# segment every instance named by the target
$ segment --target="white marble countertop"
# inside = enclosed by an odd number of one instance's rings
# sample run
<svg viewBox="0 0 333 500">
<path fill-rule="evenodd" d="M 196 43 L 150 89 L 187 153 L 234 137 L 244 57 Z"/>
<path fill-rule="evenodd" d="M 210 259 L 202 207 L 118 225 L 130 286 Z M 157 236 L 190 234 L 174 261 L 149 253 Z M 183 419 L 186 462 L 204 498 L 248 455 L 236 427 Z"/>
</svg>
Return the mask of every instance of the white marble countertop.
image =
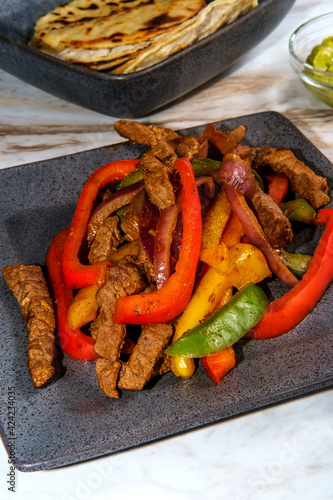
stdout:
<svg viewBox="0 0 333 500">
<path fill-rule="evenodd" d="M 324 391 L 202 428 L 174 437 L 106 457 L 56 470 L 28 473 L 16 472 L 16 499 L 78 500 L 119 498 L 126 500 L 141 495 L 148 500 L 157 499 L 191 500 L 196 499 L 217 500 L 228 498 L 235 500 L 333 500 L 333 391 L 329 389 Z M 298 0 L 281 24 L 268 37 L 227 72 L 173 105 L 141 119 L 144 123 L 154 123 L 178 129 L 256 112 L 273 110 L 283 113 L 329 158 L 333 162 L 333 109 L 312 97 L 294 75 L 288 61 L 288 37 L 297 26 L 312 17 L 332 10 L 331 0 Z M 0 70 L 0 169 L 119 142 L 119 138 L 113 128 L 114 118 L 92 112 L 62 101 L 20 81 Z M 9 466 L 4 448 L 0 444 L 0 498 L 13 498 L 6 483 Z"/>
</svg>

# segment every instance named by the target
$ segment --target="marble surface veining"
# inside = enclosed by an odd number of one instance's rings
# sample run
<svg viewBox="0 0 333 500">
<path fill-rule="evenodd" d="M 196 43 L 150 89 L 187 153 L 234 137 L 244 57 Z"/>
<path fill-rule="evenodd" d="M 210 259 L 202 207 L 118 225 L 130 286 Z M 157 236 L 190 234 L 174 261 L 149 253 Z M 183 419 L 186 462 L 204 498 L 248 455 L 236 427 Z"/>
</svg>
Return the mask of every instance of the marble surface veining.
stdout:
<svg viewBox="0 0 333 500">
<path fill-rule="evenodd" d="M 16 493 L 8 491 L 7 476 L 9 469 L 8 459 L 2 444 L 0 448 L 0 498 L 23 500 L 41 499 L 56 500 L 120 499 L 127 500 L 141 496 L 147 499 L 199 500 L 333 500 L 333 389 L 327 390 L 130 450 L 84 463 L 45 472 L 24 473 L 16 472 Z M 331 0 L 298 0 L 286 17 L 273 33 L 226 72 L 184 98 L 162 110 L 140 119 L 143 123 L 152 123 L 178 129 L 256 112 L 274 110 L 284 114 L 333 162 L 333 109 L 313 97 L 298 80 L 289 65 L 288 40 L 291 33 L 299 24 L 315 16 L 332 10 Z M 119 142 L 119 138 L 113 127 L 115 119 L 74 106 L 30 86 L 0 70 L 0 169 Z"/>
</svg>

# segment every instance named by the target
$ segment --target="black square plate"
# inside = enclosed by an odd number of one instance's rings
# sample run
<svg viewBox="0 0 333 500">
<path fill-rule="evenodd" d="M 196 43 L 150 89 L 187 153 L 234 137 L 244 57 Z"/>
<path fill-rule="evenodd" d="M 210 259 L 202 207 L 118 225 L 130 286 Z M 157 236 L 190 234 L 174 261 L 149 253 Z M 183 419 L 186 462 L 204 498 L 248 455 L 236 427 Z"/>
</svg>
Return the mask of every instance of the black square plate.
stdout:
<svg viewBox="0 0 333 500">
<path fill-rule="evenodd" d="M 73 103 L 101 113 L 117 117 L 138 117 L 149 113 L 169 103 L 182 96 L 221 73 L 262 40 L 276 27 L 289 11 L 295 0 L 260 0 L 257 7 L 229 25 L 222 27 L 210 36 L 155 65 L 139 72 L 126 75 L 114 75 L 95 71 L 61 61 L 29 46 L 28 42 L 33 33 L 33 28 L 37 18 L 64 2 L 60 0 L 1 0 L 0 14 L 0 68 L 49 93 Z"/>
<path fill-rule="evenodd" d="M 0 428 L 5 447 L 9 452 L 14 441 L 17 470 L 28 471 L 55 468 L 115 452 L 209 424 L 333 385 L 333 345 L 332 338 L 333 308 L 333 287 L 329 288 L 314 310 L 296 329 L 282 337 L 261 341 L 240 342 L 237 351 L 238 362 L 220 386 L 212 382 L 201 366 L 190 380 L 180 379 L 169 373 L 149 384 L 143 391 L 123 392 L 119 400 L 108 399 L 99 388 L 95 377 L 94 362 L 77 362 L 64 356 L 61 362 L 67 373 L 58 377 L 47 387 L 38 390 L 33 387 L 27 369 L 27 334 L 25 324 L 17 303 L 0 277 L 0 325 L 1 393 L 3 402 L 0 408 Z M 77 199 L 85 180 L 96 168 L 114 159 L 136 158 L 143 148 L 126 142 L 115 146 L 107 147 L 31 164 L 0 170 L 0 269 L 6 265 L 19 263 L 44 265 L 47 248 L 58 231 L 70 224 Z M 291 149 L 298 158 L 306 163 L 318 173 L 326 176 L 331 190 L 332 186 L 332 164 L 304 136 L 300 131 L 283 116 L 273 111 L 236 118 L 216 123 L 223 131 L 244 123 L 247 129 L 245 143 L 251 146 L 273 146 Z M 318 229 L 298 233 L 296 239 L 297 249 L 303 252 L 313 252 L 322 232 Z M 284 292 L 276 278 L 269 283 L 272 297 Z M 8 404 L 14 400 L 16 413 L 14 430 L 9 421 Z M 204 126 L 183 131 L 185 135 L 202 133 Z"/>
</svg>

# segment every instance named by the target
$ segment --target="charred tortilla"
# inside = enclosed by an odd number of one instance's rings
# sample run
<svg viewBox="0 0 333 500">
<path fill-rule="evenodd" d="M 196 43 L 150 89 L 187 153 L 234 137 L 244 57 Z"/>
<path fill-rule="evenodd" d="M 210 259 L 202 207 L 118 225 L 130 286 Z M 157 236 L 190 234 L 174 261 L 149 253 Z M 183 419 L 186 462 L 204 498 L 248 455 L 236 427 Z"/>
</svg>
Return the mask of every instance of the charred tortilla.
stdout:
<svg viewBox="0 0 333 500">
<path fill-rule="evenodd" d="M 35 36 L 57 52 L 67 48 L 95 49 L 121 47 L 142 43 L 170 30 L 194 16 L 207 4 L 204 0 L 191 0 L 191 2 L 184 0 L 111 0 L 74 0 L 66 5 L 61 5 L 51 12 L 39 18 L 35 26 Z"/>
<path fill-rule="evenodd" d="M 215 0 L 202 10 L 193 18 L 183 23 L 171 31 L 163 35 L 157 40 L 153 41 L 149 47 L 144 50 L 136 57 L 131 59 L 115 71 L 117 73 L 129 73 L 143 69 L 152 65 L 166 58 L 170 55 L 210 35 L 223 25 L 228 24 L 258 5 L 258 0 Z"/>
<path fill-rule="evenodd" d="M 258 0 L 215 0 L 207 5 L 204 0 L 194 0 L 190 2 L 185 0 L 75 0 L 65 5 L 61 5 L 38 19 L 35 26 L 35 33 L 29 44 L 65 61 L 82 65 L 97 70 L 118 73 L 130 73 L 152 65 L 198 40 L 202 39 L 218 29 L 222 24 L 229 23 L 258 4 Z"/>
</svg>

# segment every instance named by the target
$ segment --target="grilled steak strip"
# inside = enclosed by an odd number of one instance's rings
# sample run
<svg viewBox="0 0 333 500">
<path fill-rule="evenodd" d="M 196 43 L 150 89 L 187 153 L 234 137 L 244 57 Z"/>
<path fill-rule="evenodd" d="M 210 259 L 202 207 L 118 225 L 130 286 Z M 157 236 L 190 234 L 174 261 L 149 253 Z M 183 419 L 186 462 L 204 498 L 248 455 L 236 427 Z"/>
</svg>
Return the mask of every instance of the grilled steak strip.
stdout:
<svg viewBox="0 0 333 500">
<path fill-rule="evenodd" d="M 11 265 L 2 269 L 3 276 L 9 288 L 18 302 L 28 330 L 28 366 L 31 378 L 33 383 L 36 388 L 42 387 L 53 375 L 55 371 L 53 366 L 53 362 L 55 351 L 55 324 L 56 326 L 53 304 L 42 269 L 38 266 L 30 265 Z"/>
<path fill-rule="evenodd" d="M 152 373 L 151 379 L 153 378 L 164 374 L 171 370 L 171 356 L 169 356 L 165 354 L 163 354 L 160 358 L 156 364 Z"/>
<path fill-rule="evenodd" d="M 153 127 L 155 131 L 158 129 L 163 139 L 167 141 L 180 137 L 178 133 L 170 129 L 151 125 L 146 125 L 139 122 L 122 119 L 114 123 L 114 127 L 118 134 L 123 137 L 128 139 L 133 142 L 144 145 L 151 146 L 150 140 L 152 139 L 150 134 Z"/>
<path fill-rule="evenodd" d="M 123 242 L 124 238 L 121 233 L 119 226 L 119 218 L 116 216 L 109 216 L 97 229 L 95 237 L 92 242 L 90 247 L 88 259 L 91 264 L 93 263 L 102 262 L 108 259 L 108 256 L 115 251 L 122 242 Z"/>
<path fill-rule="evenodd" d="M 175 202 L 175 196 L 172 183 L 170 181 L 168 167 L 165 165 L 157 158 L 148 154 L 143 154 L 142 161 L 143 174 L 146 191 L 151 202 L 157 206 L 161 210 L 171 207 Z"/>
<path fill-rule="evenodd" d="M 150 132 L 150 144 L 153 155 L 157 158 L 168 168 L 169 172 L 173 172 L 174 164 L 177 158 L 174 149 L 167 140 L 165 140 L 162 133 L 160 128 L 152 125 Z"/>
<path fill-rule="evenodd" d="M 175 150 L 176 154 L 179 158 L 187 158 L 190 160 L 192 160 L 194 156 L 198 155 L 200 151 L 201 145 L 195 137 L 184 137 L 181 141 L 177 146 Z"/>
<path fill-rule="evenodd" d="M 99 358 L 96 360 L 95 371 L 99 386 L 104 393 L 109 397 L 115 399 L 119 399 L 119 393 L 116 387 L 118 376 L 122 365 L 119 360 L 114 361 L 114 360 Z"/>
<path fill-rule="evenodd" d="M 330 201 L 326 179 L 317 175 L 307 166 L 295 157 L 291 151 L 286 149 L 271 148 L 267 148 L 252 148 L 249 159 L 251 163 L 251 167 L 255 169 L 262 167 L 270 167 L 273 171 L 285 173 L 289 179 L 294 190 L 298 193 L 300 197 L 307 199 L 316 210 Z"/>
<path fill-rule="evenodd" d="M 96 362 L 96 375 L 100 387 L 106 395 L 112 398 L 118 398 L 117 384 L 119 371 L 121 367 L 119 360 L 120 354 L 126 335 L 126 325 L 114 325 L 113 318 L 116 300 L 121 297 L 141 292 L 145 288 L 147 284 L 143 274 L 137 266 L 129 262 L 124 263 L 114 264 L 107 272 L 104 285 L 100 288 L 96 296 L 100 308 L 100 312 L 97 318 L 93 322 L 91 326 L 91 335 L 95 338 L 94 351 L 100 358 Z"/>
<path fill-rule="evenodd" d="M 130 358 L 119 378 L 118 385 L 119 389 L 132 390 L 141 390 L 152 377 L 155 372 L 155 368 L 163 357 L 164 351 L 169 344 L 173 334 L 173 327 L 169 324 L 153 324 L 143 326 L 141 334 Z"/>
<path fill-rule="evenodd" d="M 255 209 L 259 221 L 271 245 L 276 249 L 281 248 L 291 243 L 293 236 L 292 227 L 288 218 L 284 215 L 279 207 L 268 194 L 264 193 L 257 185 L 257 191 L 251 199 L 251 201 Z"/>
<path fill-rule="evenodd" d="M 124 234 L 126 240 L 130 242 L 134 241 L 138 239 L 140 235 L 140 210 L 139 212 L 135 199 L 135 201 L 129 204 L 123 217 L 120 226 Z M 142 211 L 142 203 L 140 208 Z"/>
<path fill-rule="evenodd" d="M 240 125 L 234 129 L 231 130 L 226 132 L 231 138 L 234 142 L 239 143 L 243 140 L 246 134 L 246 130 L 245 126 L 241 125 Z"/>
<path fill-rule="evenodd" d="M 200 152 L 201 145 L 195 137 L 182 136 L 170 129 L 153 125 L 145 125 L 139 122 L 133 121 L 122 120 L 116 122 L 114 126 L 119 135 L 128 139 L 133 142 L 148 146 L 152 148 L 154 154 L 164 163 L 170 164 L 166 157 L 166 152 L 172 157 L 171 164 L 177 156 L 191 159 Z M 239 137 L 239 132 L 236 136 Z"/>
<path fill-rule="evenodd" d="M 139 240 L 138 245 L 138 252 L 134 255 L 129 254 L 123 259 L 126 261 L 135 263 L 142 271 L 147 278 L 149 282 L 156 282 L 156 277 L 154 264 L 150 260 L 145 250 Z"/>
</svg>

